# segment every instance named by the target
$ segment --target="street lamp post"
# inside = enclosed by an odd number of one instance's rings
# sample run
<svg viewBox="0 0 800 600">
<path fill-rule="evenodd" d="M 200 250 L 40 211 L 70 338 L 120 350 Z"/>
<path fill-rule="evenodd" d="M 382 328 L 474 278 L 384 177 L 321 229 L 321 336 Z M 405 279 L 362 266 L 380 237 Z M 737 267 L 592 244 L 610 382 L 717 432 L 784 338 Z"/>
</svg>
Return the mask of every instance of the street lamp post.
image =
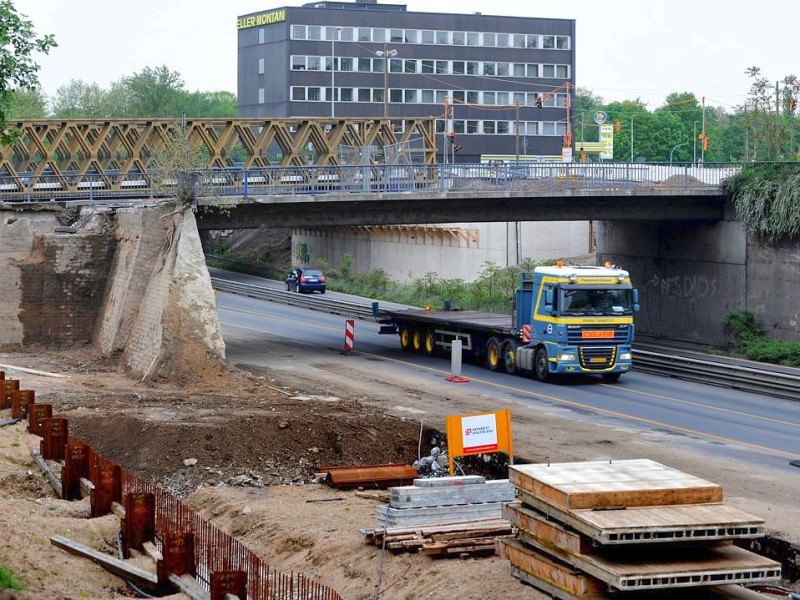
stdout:
<svg viewBox="0 0 800 600">
<path fill-rule="evenodd" d="M 673 147 L 671 151 L 670 150 L 669 160 L 669 164 L 672 164 L 672 160 L 674 151 L 678 148 L 684 145 L 688 145 L 688 142 L 682 142 L 684 143 L 680 143 Z"/>
<path fill-rule="evenodd" d="M 384 50 L 380 50 L 376 51 L 376 55 L 384 58 L 384 94 L 383 98 L 384 102 L 384 119 L 388 118 L 388 74 L 389 70 L 388 67 L 390 58 L 397 56 L 397 50 L 388 50 L 388 44 L 384 44 Z"/>
<path fill-rule="evenodd" d="M 337 33 L 341 33 L 342 27 L 336 27 L 331 30 L 332 34 L 331 39 L 331 65 L 330 63 L 331 71 L 331 119 L 335 118 L 335 96 L 336 98 L 335 89 L 335 42 Z"/>
<path fill-rule="evenodd" d="M 694 121 L 693 124 L 693 162 L 696 166 L 697 161 L 696 144 L 697 136 L 697 132 L 696 128 L 699 121 Z"/>
</svg>

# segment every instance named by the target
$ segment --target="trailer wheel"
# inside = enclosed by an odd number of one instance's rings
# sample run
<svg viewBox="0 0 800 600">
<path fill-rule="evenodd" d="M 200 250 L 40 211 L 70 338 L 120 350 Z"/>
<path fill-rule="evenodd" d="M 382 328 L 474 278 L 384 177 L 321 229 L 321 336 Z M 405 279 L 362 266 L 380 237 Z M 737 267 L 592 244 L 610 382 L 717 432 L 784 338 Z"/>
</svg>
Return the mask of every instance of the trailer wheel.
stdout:
<svg viewBox="0 0 800 600">
<path fill-rule="evenodd" d="M 413 350 L 418 353 L 422 352 L 423 346 L 423 335 L 421 331 L 415 330 L 412 335 L 412 342 Z"/>
<path fill-rule="evenodd" d="M 438 348 L 436 344 L 435 334 L 433 330 L 427 330 L 424 335 L 424 353 L 429 356 L 434 356 L 438 354 Z"/>
<path fill-rule="evenodd" d="M 487 343 L 485 353 L 485 361 L 488 368 L 493 371 L 499 371 L 503 365 L 502 353 L 500 340 L 492 336 Z"/>
<path fill-rule="evenodd" d="M 618 382 L 621 376 L 621 373 L 606 373 L 602 374 L 602 378 L 603 382 L 612 384 Z"/>
<path fill-rule="evenodd" d="M 546 350 L 543 348 L 538 348 L 535 353 L 534 366 L 535 377 L 540 381 L 543 382 L 547 380 L 549 375 L 548 364 L 548 359 Z"/>
<path fill-rule="evenodd" d="M 406 326 L 402 326 L 400 330 L 400 344 L 402 349 L 407 352 L 412 350 L 412 332 L 410 328 Z"/>
<path fill-rule="evenodd" d="M 519 344 L 514 340 L 507 340 L 503 343 L 502 350 L 503 365 L 507 374 L 514 374 L 517 372 L 516 359 L 516 350 Z"/>
</svg>

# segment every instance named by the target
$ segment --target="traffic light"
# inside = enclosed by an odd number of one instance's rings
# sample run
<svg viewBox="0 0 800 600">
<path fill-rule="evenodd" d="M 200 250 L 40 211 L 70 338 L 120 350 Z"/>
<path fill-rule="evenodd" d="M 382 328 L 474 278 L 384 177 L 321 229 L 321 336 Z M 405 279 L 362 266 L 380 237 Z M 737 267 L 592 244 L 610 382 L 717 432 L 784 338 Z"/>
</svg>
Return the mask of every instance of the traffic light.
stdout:
<svg viewBox="0 0 800 600">
<path fill-rule="evenodd" d="M 708 150 L 708 137 L 706 136 L 704 136 L 702 140 L 702 147 L 704 152 Z"/>
<path fill-rule="evenodd" d="M 535 106 L 538 108 L 543 108 L 543 101 L 541 96 L 537 95 L 535 99 Z"/>
<path fill-rule="evenodd" d="M 454 144 L 453 148 L 453 152 L 455 153 L 459 152 L 462 148 L 462 146 L 458 144 Z"/>
<path fill-rule="evenodd" d="M 621 120 L 616 120 L 615 125 L 615 130 L 616 132 L 620 132 L 622 128 L 622 124 Z"/>
</svg>

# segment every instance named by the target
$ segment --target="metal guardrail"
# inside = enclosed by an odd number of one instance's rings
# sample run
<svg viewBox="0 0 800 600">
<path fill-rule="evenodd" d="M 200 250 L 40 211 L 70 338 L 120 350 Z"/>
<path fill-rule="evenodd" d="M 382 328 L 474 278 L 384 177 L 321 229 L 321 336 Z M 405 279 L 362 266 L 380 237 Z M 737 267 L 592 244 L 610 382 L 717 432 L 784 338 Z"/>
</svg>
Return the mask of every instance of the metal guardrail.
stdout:
<svg viewBox="0 0 800 600">
<path fill-rule="evenodd" d="M 383 164 L 204 169 L 185 173 L 181 180 L 160 180 L 152 173 L 91 172 L 67 171 L 56 173 L 47 170 L 42 174 L 0 175 L 0 201 L 80 200 L 99 201 L 124 198 L 152 198 L 173 196 L 179 185 L 189 186 L 197 197 L 231 196 L 248 198 L 278 195 L 365 194 L 419 191 L 452 192 L 467 190 L 498 190 L 544 192 L 582 190 L 603 193 L 642 189 L 662 191 L 676 190 L 705 192 L 717 190 L 723 180 L 738 173 L 743 165 L 734 163 L 694 164 L 622 163 L 561 163 L 520 161 L 511 163 Z"/>
<path fill-rule="evenodd" d="M 634 347 L 634 370 L 643 372 L 721 386 L 759 394 L 794 400 L 800 399 L 800 377 L 765 368 L 761 369 L 717 361 L 711 361 L 650 351 L 638 350 Z M 372 306 L 320 296 L 306 295 L 254 285 L 227 281 L 223 279 L 212 277 L 213 287 L 218 290 L 246 296 L 364 320 L 377 322 L 379 318 Z"/>
<path fill-rule="evenodd" d="M 793 375 L 773 370 L 754 368 L 726 362 L 702 360 L 688 357 L 634 349 L 634 369 L 638 371 L 727 387 L 744 391 L 794 400 L 800 399 L 800 376 Z"/>
</svg>

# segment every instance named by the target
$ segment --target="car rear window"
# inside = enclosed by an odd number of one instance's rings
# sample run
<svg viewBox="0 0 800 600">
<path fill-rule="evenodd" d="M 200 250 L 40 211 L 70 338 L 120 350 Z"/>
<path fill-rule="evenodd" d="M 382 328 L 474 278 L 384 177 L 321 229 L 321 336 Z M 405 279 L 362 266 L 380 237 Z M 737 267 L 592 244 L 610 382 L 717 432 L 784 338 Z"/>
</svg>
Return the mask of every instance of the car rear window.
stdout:
<svg viewBox="0 0 800 600">
<path fill-rule="evenodd" d="M 318 270 L 304 270 L 302 275 L 313 277 L 320 277 L 322 276 L 322 272 Z"/>
</svg>

